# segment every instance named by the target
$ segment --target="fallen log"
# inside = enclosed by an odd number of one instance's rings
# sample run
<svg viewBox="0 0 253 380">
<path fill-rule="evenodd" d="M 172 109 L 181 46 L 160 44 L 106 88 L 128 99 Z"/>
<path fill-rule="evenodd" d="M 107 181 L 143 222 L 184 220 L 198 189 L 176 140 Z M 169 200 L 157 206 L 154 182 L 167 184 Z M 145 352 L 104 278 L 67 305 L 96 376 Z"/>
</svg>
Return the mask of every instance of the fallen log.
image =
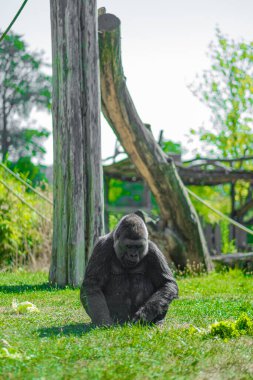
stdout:
<svg viewBox="0 0 253 380">
<path fill-rule="evenodd" d="M 221 266 L 225 266 L 231 268 L 239 268 L 244 270 L 253 271 L 253 252 L 249 253 L 245 253 L 225 254 L 221 255 L 212 257 L 212 261 L 213 261 L 216 268 L 218 268 Z"/>
<path fill-rule="evenodd" d="M 166 248 L 166 255 L 171 257 L 176 266 L 183 268 L 188 264 L 193 265 L 203 265 L 208 271 L 213 267 L 198 217 L 181 180 L 178 175 L 173 160 L 169 160 L 155 140 L 150 130 L 141 120 L 136 110 L 126 85 L 126 79 L 124 75 L 121 58 L 120 20 L 112 14 L 103 14 L 98 18 L 100 63 L 101 100 L 103 114 L 114 131 L 125 150 L 136 167 L 141 176 L 145 180 L 156 199 L 160 209 L 161 221 L 157 227 L 157 232 L 162 233 Z"/>
</svg>

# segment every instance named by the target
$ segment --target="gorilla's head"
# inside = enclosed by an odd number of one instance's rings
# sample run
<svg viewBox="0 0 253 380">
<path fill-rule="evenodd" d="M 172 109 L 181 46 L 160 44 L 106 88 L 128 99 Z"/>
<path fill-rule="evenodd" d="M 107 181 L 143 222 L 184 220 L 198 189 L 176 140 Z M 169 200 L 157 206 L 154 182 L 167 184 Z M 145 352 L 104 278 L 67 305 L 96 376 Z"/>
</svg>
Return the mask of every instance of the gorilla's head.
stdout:
<svg viewBox="0 0 253 380">
<path fill-rule="evenodd" d="M 146 226 L 144 222 L 140 217 L 135 214 L 129 214 L 122 218 L 118 224 L 114 232 L 114 249 L 117 256 L 121 263 L 125 267 L 133 267 L 137 265 L 144 257 L 148 251 L 148 232 Z"/>
</svg>

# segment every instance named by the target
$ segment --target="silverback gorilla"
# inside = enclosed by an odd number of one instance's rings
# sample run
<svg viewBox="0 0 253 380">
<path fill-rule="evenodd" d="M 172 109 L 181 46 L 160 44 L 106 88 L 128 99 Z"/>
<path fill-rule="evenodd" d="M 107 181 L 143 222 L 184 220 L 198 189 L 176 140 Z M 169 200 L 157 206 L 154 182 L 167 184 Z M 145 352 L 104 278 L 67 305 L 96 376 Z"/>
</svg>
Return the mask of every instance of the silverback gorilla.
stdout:
<svg viewBox="0 0 253 380">
<path fill-rule="evenodd" d="M 148 232 L 144 221 L 137 214 L 129 214 L 122 218 L 114 231 L 100 238 L 89 260 L 81 290 L 81 301 L 86 311 L 96 325 L 105 325 L 109 326 L 115 323 L 135 322 L 146 323 L 162 323 L 168 309 L 170 302 L 178 296 L 178 287 L 163 255 L 155 244 L 148 240 Z"/>
</svg>

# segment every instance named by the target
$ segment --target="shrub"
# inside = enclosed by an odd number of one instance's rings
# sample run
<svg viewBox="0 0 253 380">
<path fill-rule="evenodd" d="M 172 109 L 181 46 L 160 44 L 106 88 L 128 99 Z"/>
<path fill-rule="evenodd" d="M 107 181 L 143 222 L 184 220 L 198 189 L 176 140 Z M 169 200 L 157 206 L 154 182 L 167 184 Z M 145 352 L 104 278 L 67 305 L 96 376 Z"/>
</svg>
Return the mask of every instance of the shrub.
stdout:
<svg viewBox="0 0 253 380">
<path fill-rule="evenodd" d="M 245 313 L 244 313 L 239 316 L 239 317 L 235 322 L 228 320 L 217 322 L 214 323 L 209 326 L 210 335 L 214 336 L 218 336 L 223 339 L 232 338 L 237 337 L 241 335 L 253 335 L 253 322 L 249 316 Z"/>
<path fill-rule="evenodd" d="M 236 337 L 240 335 L 236 329 L 235 327 L 235 323 L 231 321 L 227 320 L 229 321 L 222 321 L 213 323 L 210 327 L 210 334 L 213 336 L 218 336 L 223 339 L 229 338 Z"/>
<path fill-rule="evenodd" d="M 239 331 L 241 332 L 239 333 L 243 335 L 250 334 L 248 335 L 253 335 L 253 322 L 250 318 L 246 313 L 243 313 L 238 319 L 235 324 L 235 328 Z"/>
<path fill-rule="evenodd" d="M 226 254 L 227 253 L 234 253 L 237 251 L 235 243 L 235 240 L 231 240 L 230 237 L 230 231 L 229 226 L 230 228 L 230 224 L 228 221 L 224 220 L 223 219 L 220 223 L 221 232 L 222 248 L 222 252 Z"/>
<path fill-rule="evenodd" d="M 0 182 L 0 268 L 23 265 L 30 262 L 35 263 L 36 258 L 50 252 L 44 252 L 50 250 L 51 234 L 51 224 L 44 221 L 41 217 L 31 210 L 14 195 Z M 0 179 L 5 182 L 8 186 L 21 196 L 26 202 L 46 216 L 51 220 L 51 209 L 50 205 L 45 204 L 45 201 L 39 199 L 35 194 L 26 191 L 25 187 L 15 179 L 11 179 L 7 174 L 0 173 Z"/>
</svg>

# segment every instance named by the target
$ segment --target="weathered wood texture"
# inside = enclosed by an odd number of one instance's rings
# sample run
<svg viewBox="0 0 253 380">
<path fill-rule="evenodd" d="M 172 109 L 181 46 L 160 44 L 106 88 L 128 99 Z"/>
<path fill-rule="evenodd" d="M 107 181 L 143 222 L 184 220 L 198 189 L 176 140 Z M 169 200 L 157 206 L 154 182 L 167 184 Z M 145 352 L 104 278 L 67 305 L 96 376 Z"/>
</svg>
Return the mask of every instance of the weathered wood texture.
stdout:
<svg viewBox="0 0 253 380">
<path fill-rule="evenodd" d="M 208 269 L 213 268 L 197 215 L 191 203 L 187 193 L 178 175 L 173 161 L 169 161 L 156 142 L 151 132 L 142 122 L 136 110 L 127 88 L 121 60 L 120 29 L 120 21 L 115 15 L 105 14 L 99 17 L 100 76 L 102 101 L 102 108 L 104 115 L 118 137 L 121 143 L 139 172 L 148 185 L 155 197 L 159 206 L 163 224 L 163 229 L 167 235 L 166 245 L 168 253 L 176 264 L 184 267 L 187 263 L 194 264 L 203 264 Z"/>
<path fill-rule="evenodd" d="M 250 271 L 252 272 L 253 270 L 253 254 L 252 252 L 250 253 L 245 253 L 229 254 L 218 256 L 214 256 L 212 259 L 215 264 L 217 268 L 221 265 L 223 265 L 232 268 L 238 268 Z"/>
<path fill-rule="evenodd" d="M 76 286 L 80 285 L 83 279 L 86 262 L 91 252 L 94 242 L 103 231 L 102 174 L 100 132 L 100 99 L 98 65 L 97 16 L 96 0 L 50 0 L 51 12 L 52 45 L 53 59 L 53 127 L 54 149 L 54 223 L 52 257 L 50 273 L 50 281 L 61 286 L 68 284 Z"/>
<path fill-rule="evenodd" d="M 175 161 L 173 156 L 173 160 L 176 166 L 179 175 L 185 185 L 198 185 L 215 186 L 220 184 L 233 183 L 239 180 L 244 180 L 248 182 L 253 182 L 253 178 L 252 171 L 234 170 L 226 170 L 225 168 L 221 169 L 207 169 L 202 167 L 192 166 L 194 167 L 185 166 L 181 163 Z M 128 159 L 126 159 L 107 166 L 104 164 L 104 173 L 108 176 L 115 178 L 131 181 L 134 176 L 136 181 L 142 178 L 134 166 Z M 121 170 L 124 165 L 124 171 Z"/>
<path fill-rule="evenodd" d="M 221 227 L 217 224 L 213 225 L 209 224 L 205 224 L 203 228 L 206 239 L 211 256 L 216 255 L 220 255 L 222 252 L 222 244 Z M 234 243 L 237 250 L 238 251 L 247 251 L 251 250 L 251 246 L 247 243 L 247 233 L 244 231 L 238 228 L 234 228 L 234 227 L 235 226 L 231 225 L 229 226 L 229 230 L 230 240 L 234 239 Z"/>
<path fill-rule="evenodd" d="M 235 183 L 239 180 L 243 180 L 248 182 L 253 183 L 253 176 L 251 171 L 235 170 L 230 171 L 214 169 L 215 170 L 208 170 L 204 168 L 190 168 L 180 166 L 178 169 L 179 174 L 183 181 L 185 185 L 196 185 L 215 186 L 221 184 L 231 183 Z"/>
</svg>

